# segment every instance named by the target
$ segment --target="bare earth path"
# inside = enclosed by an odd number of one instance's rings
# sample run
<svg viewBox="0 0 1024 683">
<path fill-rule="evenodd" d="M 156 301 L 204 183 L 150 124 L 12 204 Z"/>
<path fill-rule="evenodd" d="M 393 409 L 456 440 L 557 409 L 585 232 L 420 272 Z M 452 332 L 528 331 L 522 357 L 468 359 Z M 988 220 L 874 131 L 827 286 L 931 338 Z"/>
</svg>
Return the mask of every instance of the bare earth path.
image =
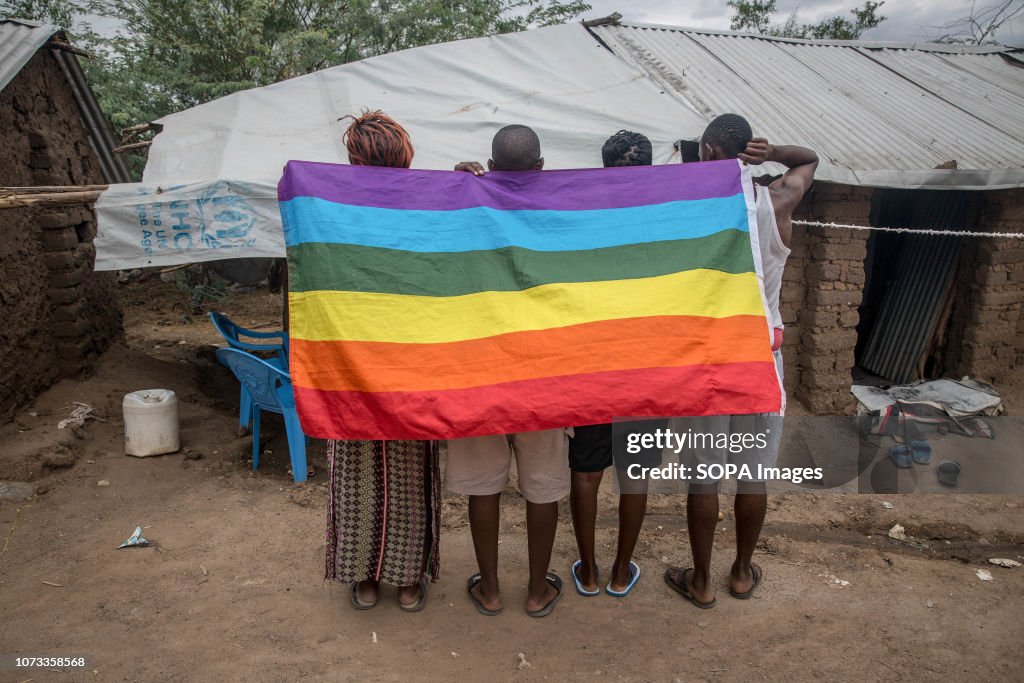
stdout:
<svg viewBox="0 0 1024 683">
<path fill-rule="evenodd" d="M 1024 570 L 988 566 L 987 557 L 1024 557 L 1024 496 L 886 496 L 794 493 L 772 499 L 764 538 L 755 559 L 766 569 L 766 581 L 753 601 L 737 602 L 723 590 L 733 541 L 731 511 L 724 514 L 714 563 L 720 584 L 716 609 L 701 611 L 687 604 L 661 583 L 664 566 L 688 562 L 681 497 L 654 497 L 637 556 L 644 573 L 636 592 L 626 599 L 580 597 L 570 590 L 549 619 L 529 619 L 519 607 L 525 595 L 525 532 L 522 500 L 512 491 L 505 496 L 501 552 L 506 611 L 497 618 L 479 617 L 465 597 L 464 580 L 475 569 L 462 499 L 445 498 L 441 578 L 431 589 L 426 611 L 411 616 L 398 611 L 395 594 L 386 591 L 377 609 L 358 613 L 349 607 L 345 588 L 323 583 L 324 481 L 322 452 L 316 443 L 309 452 L 318 474 L 305 486 L 291 483 L 283 439 L 273 437 L 267 463 L 254 474 L 246 462 L 251 442 L 234 436 L 236 388 L 199 347 L 217 339 L 203 320 L 180 325 L 160 283 L 128 289 L 128 347 L 111 350 L 92 379 L 62 382 L 0 431 L 0 479 L 31 479 L 48 490 L 26 503 L 0 503 L 0 580 L 0 654 L 77 654 L 91 657 L 90 671 L 74 673 L 0 671 L 1 681 L 436 680 L 732 680 L 1019 679 L 1024 663 Z M 119 401 L 125 392 L 155 386 L 172 388 L 182 401 L 182 441 L 204 457 L 189 461 L 181 454 L 141 459 L 123 456 Z M 243 324 L 273 321 L 280 299 L 252 294 L 236 296 L 223 307 Z M 108 422 L 89 421 L 81 439 L 57 433 L 55 426 L 73 399 L 91 403 Z M 567 580 L 576 553 L 565 507 L 552 568 Z M 598 534 L 606 572 L 615 534 L 614 496 L 606 490 Z M 41 468 L 39 456 L 61 442 L 76 458 L 73 467 Z M 155 547 L 115 550 L 138 524 Z M 920 542 L 898 543 L 884 536 L 899 521 Z M 995 580 L 983 583 L 974 572 L 989 568 Z"/>
</svg>

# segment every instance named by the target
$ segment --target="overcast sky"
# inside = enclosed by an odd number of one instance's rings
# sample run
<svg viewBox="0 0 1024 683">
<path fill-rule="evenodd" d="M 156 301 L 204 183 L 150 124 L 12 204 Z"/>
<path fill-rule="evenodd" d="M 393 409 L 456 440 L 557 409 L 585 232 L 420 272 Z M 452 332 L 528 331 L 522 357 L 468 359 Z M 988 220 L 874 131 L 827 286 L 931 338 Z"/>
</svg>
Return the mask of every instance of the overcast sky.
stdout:
<svg viewBox="0 0 1024 683">
<path fill-rule="evenodd" d="M 587 0 L 593 8 L 586 18 L 607 16 L 616 11 L 621 12 L 624 21 L 658 23 L 699 28 L 728 29 L 732 12 L 724 0 L 706 0 L 699 2 L 692 0 Z M 863 40 L 928 40 L 944 33 L 939 26 L 970 14 L 972 2 L 963 0 L 887 0 L 879 12 L 888 19 L 878 27 L 864 34 Z M 850 10 L 863 4 L 863 0 L 776 0 L 779 11 L 776 20 L 781 23 L 795 10 L 800 22 L 809 23 L 831 16 L 840 15 L 851 17 Z M 998 41 L 1006 44 L 1024 44 L 1024 14 L 999 30 Z M 997 0 L 978 0 L 977 7 L 982 8 L 992 5 Z"/>
<path fill-rule="evenodd" d="M 728 29 L 732 12 L 724 0 L 587 0 L 593 8 L 583 18 L 598 18 L 620 11 L 625 21 L 714 29 Z M 946 32 L 940 26 L 970 15 L 972 3 L 968 0 L 886 0 L 880 12 L 886 19 L 880 26 L 865 33 L 863 38 L 869 40 L 894 41 L 913 41 L 933 39 Z M 783 23 L 794 10 L 801 22 L 810 23 L 836 15 L 851 17 L 850 10 L 863 4 L 863 0 L 777 0 L 778 12 L 776 22 Z M 1011 45 L 1024 46 L 1024 12 L 1003 27 L 997 35 L 999 42 Z M 101 17 L 86 17 L 100 33 L 115 33 L 119 22 Z M 977 0 L 978 8 L 989 7 L 998 0 Z"/>
</svg>

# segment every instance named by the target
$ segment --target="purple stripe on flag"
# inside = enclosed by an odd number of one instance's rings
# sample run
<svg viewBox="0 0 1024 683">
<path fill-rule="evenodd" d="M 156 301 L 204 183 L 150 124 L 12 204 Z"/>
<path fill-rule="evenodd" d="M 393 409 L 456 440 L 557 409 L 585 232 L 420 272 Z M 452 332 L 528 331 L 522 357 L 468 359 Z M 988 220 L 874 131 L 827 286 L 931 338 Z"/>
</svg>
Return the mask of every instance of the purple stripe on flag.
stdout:
<svg viewBox="0 0 1024 683">
<path fill-rule="evenodd" d="M 315 197 L 341 204 L 392 209 L 448 211 L 479 207 L 501 210 L 588 210 L 644 206 L 676 201 L 728 197 L 742 193 L 739 162 L 733 160 L 711 162 L 623 168 L 560 170 L 516 173 L 494 172 L 479 178 L 465 172 L 384 168 L 297 161 L 289 161 L 278 187 L 279 201 L 284 202 L 296 197 Z"/>
</svg>

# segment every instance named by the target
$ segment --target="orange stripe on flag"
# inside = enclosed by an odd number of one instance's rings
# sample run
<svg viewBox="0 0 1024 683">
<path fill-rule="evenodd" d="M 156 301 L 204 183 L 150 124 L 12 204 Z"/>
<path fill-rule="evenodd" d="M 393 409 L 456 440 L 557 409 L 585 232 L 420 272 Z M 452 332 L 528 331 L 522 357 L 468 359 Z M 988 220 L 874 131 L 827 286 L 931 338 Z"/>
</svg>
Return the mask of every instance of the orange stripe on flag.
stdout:
<svg viewBox="0 0 1024 683">
<path fill-rule="evenodd" d="M 707 365 L 770 360 L 770 338 L 765 317 L 738 315 L 725 318 L 690 316 L 667 316 L 606 320 L 552 329 L 516 332 L 471 340 L 432 344 L 377 342 L 291 340 L 291 365 L 294 385 L 306 388 L 333 391 L 385 392 L 460 389 L 517 381 L 590 373 L 647 368 Z"/>
</svg>

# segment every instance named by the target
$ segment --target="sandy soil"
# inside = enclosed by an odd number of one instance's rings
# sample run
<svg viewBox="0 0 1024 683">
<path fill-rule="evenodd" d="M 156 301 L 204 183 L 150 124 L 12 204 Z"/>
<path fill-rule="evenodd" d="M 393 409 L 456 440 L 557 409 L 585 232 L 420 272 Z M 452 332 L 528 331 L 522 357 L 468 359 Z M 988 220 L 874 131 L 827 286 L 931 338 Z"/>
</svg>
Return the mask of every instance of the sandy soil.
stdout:
<svg viewBox="0 0 1024 683">
<path fill-rule="evenodd" d="M 255 473 L 250 468 L 251 439 L 236 436 L 237 384 L 213 361 L 209 347 L 218 338 L 204 318 L 185 320 L 169 284 L 153 281 L 124 287 L 128 344 L 109 351 L 92 379 L 60 383 L 0 430 L 0 479 L 33 480 L 40 494 L 25 503 L 0 502 L 0 654 L 75 654 L 92 658 L 87 672 L 0 671 L 0 681 L 429 680 L 728 680 L 1019 679 L 1022 667 L 1024 568 L 1004 569 L 987 564 L 988 557 L 1024 558 L 1024 496 L 789 494 L 773 498 L 756 560 L 767 570 L 763 589 L 748 603 L 731 599 L 724 589 L 734 535 L 726 497 L 714 564 L 721 587 L 715 610 L 697 610 L 663 586 L 661 575 L 666 565 L 689 563 L 681 496 L 654 497 L 637 554 L 644 577 L 627 599 L 565 597 L 551 617 L 534 621 L 517 608 L 525 593 L 524 501 L 512 490 L 503 499 L 502 575 L 507 608 L 497 619 L 478 616 L 465 597 L 464 579 L 475 570 L 463 499 L 445 497 L 441 579 L 430 590 L 427 610 L 410 616 L 398 610 L 394 593 L 385 591 L 376 610 L 352 611 L 344 588 L 322 581 L 325 496 L 322 447 L 314 443 L 309 455 L 318 473 L 306 486 L 291 483 L 280 421 L 266 418 L 269 454 Z M 191 460 L 180 454 L 141 459 L 124 456 L 119 400 L 128 391 L 158 386 L 174 389 L 181 400 L 181 441 L 203 457 Z M 274 327 L 281 298 L 258 292 L 234 295 L 220 307 L 242 325 Z M 615 497 L 606 489 L 598 535 L 605 572 L 615 549 Z M 576 553 L 565 507 L 552 565 L 566 580 Z M 74 400 L 91 404 L 105 421 L 89 420 L 78 435 L 55 428 Z M 154 547 L 116 550 L 138 524 Z M 896 521 L 906 526 L 913 540 L 899 543 L 885 536 Z M 993 581 L 980 581 L 975 571 L 989 568 Z M 1007 401 L 1018 415 L 1022 404 Z"/>
</svg>

